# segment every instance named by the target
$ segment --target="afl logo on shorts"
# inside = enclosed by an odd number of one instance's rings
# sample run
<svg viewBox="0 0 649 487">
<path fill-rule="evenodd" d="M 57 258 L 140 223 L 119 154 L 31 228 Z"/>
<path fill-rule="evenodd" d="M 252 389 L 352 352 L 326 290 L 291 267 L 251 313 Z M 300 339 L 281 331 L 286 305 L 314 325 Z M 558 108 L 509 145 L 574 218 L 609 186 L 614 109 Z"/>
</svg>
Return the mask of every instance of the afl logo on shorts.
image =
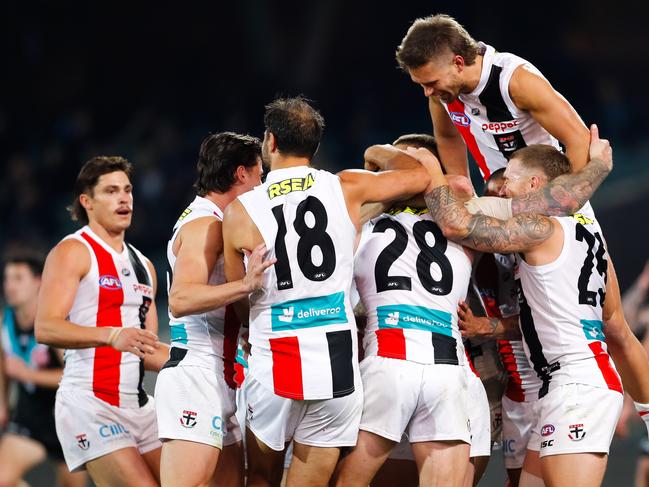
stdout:
<svg viewBox="0 0 649 487">
<path fill-rule="evenodd" d="M 113 291 L 121 289 L 122 287 L 121 281 L 116 276 L 110 275 L 103 275 L 99 277 L 99 286 L 104 289 Z"/>
<path fill-rule="evenodd" d="M 470 124 L 470 120 L 466 115 L 465 113 L 461 112 L 450 112 L 449 114 L 452 121 L 455 125 L 458 125 L 464 127 L 468 127 Z"/>
<path fill-rule="evenodd" d="M 551 424 L 547 424 L 543 426 L 541 431 L 541 435 L 545 437 L 548 436 L 552 435 L 555 431 L 555 427 Z"/>
</svg>

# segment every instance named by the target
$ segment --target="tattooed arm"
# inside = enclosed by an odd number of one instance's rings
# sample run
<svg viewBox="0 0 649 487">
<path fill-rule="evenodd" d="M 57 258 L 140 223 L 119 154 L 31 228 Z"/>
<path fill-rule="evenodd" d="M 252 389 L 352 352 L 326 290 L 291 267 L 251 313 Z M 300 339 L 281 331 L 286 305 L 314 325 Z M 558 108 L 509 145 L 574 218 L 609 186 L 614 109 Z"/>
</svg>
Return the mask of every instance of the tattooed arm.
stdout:
<svg viewBox="0 0 649 487">
<path fill-rule="evenodd" d="M 484 215 L 478 214 L 473 215 L 468 212 L 462 201 L 458 200 L 448 185 L 442 185 L 435 188 L 424 196 L 432 218 L 438 225 L 447 238 L 468 247 L 485 252 L 509 253 L 514 252 L 526 252 L 546 241 L 554 232 L 554 226 L 549 217 L 533 214 L 526 214 L 516 215 L 507 220 L 501 220 Z"/>
<path fill-rule="evenodd" d="M 581 208 L 591 197 L 612 169 L 612 150 L 609 143 L 606 139 L 600 139 L 597 126 L 593 124 L 590 129 L 591 137 L 589 152 L 590 159 L 588 164 L 577 172 L 563 175 L 552 180 L 544 187 L 537 191 L 512 198 L 512 211 L 514 215 L 525 213 L 534 213 L 551 216 L 560 216 L 571 215 Z"/>
<path fill-rule="evenodd" d="M 432 153 L 425 149 L 408 148 L 407 152 L 419 161 L 430 175 L 430 183 L 426 190 L 425 200 L 431 216 L 447 238 L 470 248 L 485 252 L 509 253 L 516 252 L 526 252 L 538 246 L 550 238 L 554 232 L 555 227 L 550 218 L 541 215 L 529 214 L 516 215 L 506 221 L 480 214 L 470 215 L 464 204 L 449 187 L 438 160 Z"/>
</svg>

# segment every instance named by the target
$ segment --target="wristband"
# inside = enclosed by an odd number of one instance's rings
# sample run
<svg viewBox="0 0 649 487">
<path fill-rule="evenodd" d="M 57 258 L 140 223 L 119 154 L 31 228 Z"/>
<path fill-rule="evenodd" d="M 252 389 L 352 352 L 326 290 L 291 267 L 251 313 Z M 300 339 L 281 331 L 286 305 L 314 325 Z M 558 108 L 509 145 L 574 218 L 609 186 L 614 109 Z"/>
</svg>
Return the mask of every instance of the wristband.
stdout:
<svg viewBox="0 0 649 487">
<path fill-rule="evenodd" d="M 123 329 L 124 328 L 118 327 L 113 327 L 109 335 L 108 340 L 108 345 L 112 347 L 113 347 L 115 342 Z"/>
</svg>

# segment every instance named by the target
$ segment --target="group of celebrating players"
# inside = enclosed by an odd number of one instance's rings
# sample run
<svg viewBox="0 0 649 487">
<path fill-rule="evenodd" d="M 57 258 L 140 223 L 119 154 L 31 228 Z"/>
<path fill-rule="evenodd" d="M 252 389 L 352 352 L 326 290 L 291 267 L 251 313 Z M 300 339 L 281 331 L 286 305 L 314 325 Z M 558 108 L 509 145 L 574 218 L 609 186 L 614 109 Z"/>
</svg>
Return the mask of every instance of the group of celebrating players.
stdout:
<svg viewBox="0 0 649 487">
<path fill-rule="evenodd" d="M 571 106 L 528 61 L 475 41 L 453 18 L 439 14 L 414 21 L 396 52 L 397 62 L 427 96 L 435 135 L 409 134 L 365 150 L 365 170 L 345 170 L 335 174 L 310 166 L 323 134 L 324 118 L 303 98 L 279 98 L 266 106 L 264 139 L 228 132 L 209 135 L 200 146 L 194 199 L 178 218 L 167 246 L 170 347 L 157 341 L 156 272 L 149 260 L 125 240 L 133 209 L 130 163 L 121 157 L 95 157 L 84 164 L 76 181 L 72 216 L 85 225 L 53 247 L 42 270 L 29 259 L 6 262 L 3 340 L 6 356 L 47 356 L 28 377 L 16 364 L 6 374 L 26 384 L 20 395 L 50 388 L 49 396 L 27 399 L 55 410 L 38 414 L 42 427 L 18 407 L 0 444 L 0 486 L 16 485 L 24 470 L 47 452 L 58 452 L 71 472 L 86 470 L 98 486 L 275 486 L 376 485 L 469 486 L 478 484 L 494 443 L 502 444 L 510 486 L 596 486 L 602 483 L 611 439 L 623 406 L 623 383 L 641 416 L 649 421 L 649 360 L 624 319 L 615 272 L 589 198 L 612 169 L 612 150 L 594 125 L 589 131 Z M 467 147 L 481 170 L 488 196 L 476 198 L 468 174 Z M 475 365 L 493 353 L 506 378 L 504 395 L 498 375 L 478 377 Z M 24 273 L 32 296 L 8 292 L 12 275 Z M 142 387 L 145 370 L 159 371 L 153 400 Z M 41 454 L 16 455 L 16 442 Z M 44 433 L 55 425 L 60 446 Z M 63 372 L 59 363 L 55 348 L 65 350 Z M 86 480 L 66 474 L 67 486 Z"/>
</svg>

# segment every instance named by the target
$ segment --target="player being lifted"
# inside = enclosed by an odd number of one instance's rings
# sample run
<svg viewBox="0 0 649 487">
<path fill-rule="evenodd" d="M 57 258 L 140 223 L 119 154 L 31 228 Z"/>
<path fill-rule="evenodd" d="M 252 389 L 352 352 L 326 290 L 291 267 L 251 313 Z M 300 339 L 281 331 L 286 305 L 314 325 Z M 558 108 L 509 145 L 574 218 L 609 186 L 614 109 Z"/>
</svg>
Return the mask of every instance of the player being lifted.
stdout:
<svg viewBox="0 0 649 487">
<path fill-rule="evenodd" d="M 604 345 L 603 319 L 607 314 L 603 309 L 608 264 L 606 251 L 600 229 L 588 204 L 574 217 L 552 218 L 536 215 L 523 215 L 504 221 L 480 215 L 470 216 L 445 184 L 438 161 L 431 155 L 420 151 L 416 154 L 431 172 L 431 191 L 426 197 L 433 218 L 450 238 L 482 251 L 519 253 L 518 274 L 520 281 L 520 321 L 527 356 L 541 381 L 536 408 L 537 418 L 532 430 L 530 449 L 540 449 L 542 477 L 549 485 L 600 485 L 605 470 L 608 450 L 621 407 L 621 382 Z M 569 160 L 556 149 L 546 146 L 532 146 L 516 152 L 505 172 L 505 192 L 510 197 L 570 171 Z M 608 142 L 597 139 L 597 130 L 592 130 L 591 158 L 611 161 Z M 527 477 L 524 468 L 520 485 L 528 485 L 536 480 Z M 530 177 L 537 178 L 530 186 Z"/>
</svg>

